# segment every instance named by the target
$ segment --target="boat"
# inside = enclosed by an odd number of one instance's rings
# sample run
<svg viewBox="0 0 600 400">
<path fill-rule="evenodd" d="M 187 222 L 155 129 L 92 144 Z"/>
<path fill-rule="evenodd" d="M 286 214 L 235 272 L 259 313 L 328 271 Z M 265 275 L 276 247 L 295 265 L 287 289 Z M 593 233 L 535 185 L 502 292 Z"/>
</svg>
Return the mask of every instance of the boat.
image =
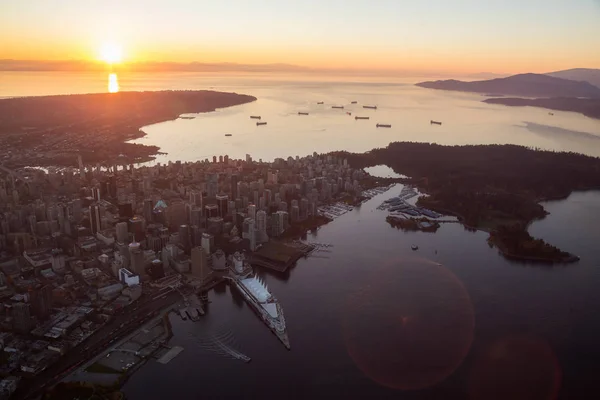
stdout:
<svg viewBox="0 0 600 400">
<path fill-rule="evenodd" d="M 230 137 L 233 135 L 231 134 L 225 134 L 226 137 Z"/>
<path fill-rule="evenodd" d="M 355 119 L 358 120 L 367 120 L 371 118 L 369 117 L 359 116 L 355 116 Z"/>
<path fill-rule="evenodd" d="M 317 104 L 324 104 L 324 103 L 322 100 L 321 102 L 317 102 Z"/>
<path fill-rule="evenodd" d="M 430 124 L 441 125 L 442 125 L 442 122 L 432 120 L 431 119 Z"/>
<path fill-rule="evenodd" d="M 307 112 L 298 112 L 298 115 L 309 115 L 309 113 Z"/>
<path fill-rule="evenodd" d="M 351 112 L 347 112 L 346 111 L 347 115 L 352 115 Z"/>
<path fill-rule="evenodd" d="M 412 244 L 411 249 L 414 251 L 418 250 L 418 246 L 417 245 L 413 245 Z"/>
<path fill-rule="evenodd" d="M 357 104 L 357 101 L 352 101 L 351 104 Z"/>
<path fill-rule="evenodd" d="M 549 112 L 549 115 L 553 116 L 555 114 L 553 112 Z"/>
<path fill-rule="evenodd" d="M 258 126 L 265 125 L 268 123 L 266 122 L 257 122 L 256 125 Z"/>
<path fill-rule="evenodd" d="M 383 128 L 391 128 L 391 124 L 379 124 L 379 123 L 375 126 L 378 128 L 382 127 Z"/>
<path fill-rule="evenodd" d="M 261 117 L 262 116 L 250 116 L 251 119 L 259 119 L 260 121 Z"/>
<path fill-rule="evenodd" d="M 332 109 L 344 109 L 344 106 L 332 106 Z"/>
<path fill-rule="evenodd" d="M 192 116 L 181 116 L 178 118 L 183 119 L 193 119 L 196 117 Z"/>
<path fill-rule="evenodd" d="M 362 107 L 365 109 L 373 109 L 377 110 L 377 106 L 373 106 L 365 105 Z"/>
<path fill-rule="evenodd" d="M 235 286 L 256 313 L 284 345 L 287 349 L 291 349 L 287 333 L 285 320 L 282 309 L 276 298 L 271 294 L 265 284 L 256 276 L 243 278 L 238 276 L 233 281 Z"/>
</svg>

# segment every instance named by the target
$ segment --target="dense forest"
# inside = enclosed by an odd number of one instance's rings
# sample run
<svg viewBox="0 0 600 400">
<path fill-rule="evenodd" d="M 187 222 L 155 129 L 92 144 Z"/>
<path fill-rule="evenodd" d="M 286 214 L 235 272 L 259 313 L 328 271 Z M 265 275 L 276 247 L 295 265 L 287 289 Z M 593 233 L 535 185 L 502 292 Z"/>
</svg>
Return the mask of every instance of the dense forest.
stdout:
<svg viewBox="0 0 600 400">
<path fill-rule="evenodd" d="M 491 232 L 510 226 L 510 234 L 498 236 L 496 243 L 501 243 L 509 235 L 522 237 L 530 222 L 545 216 L 546 212 L 539 202 L 543 200 L 566 198 L 573 190 L 600 189 L 600 159 L 574 153 L 543 151 L 512 145 L 488 145 L 446 146 L 425 143 L 395 142 L 384 148 L 375 149 L 364 154 L 336 153 L 345 157 L 352 166 L 361 168 L 383 164 L 390 166 L 395 172 L 409 176 L 418 188 L 430 196 L 419 199 L 419 205 L 444 213 L 458 216 L 466 226 Z M 546 253 L 542 245 L 539 249 L 542 256 Z"/>
</svg>

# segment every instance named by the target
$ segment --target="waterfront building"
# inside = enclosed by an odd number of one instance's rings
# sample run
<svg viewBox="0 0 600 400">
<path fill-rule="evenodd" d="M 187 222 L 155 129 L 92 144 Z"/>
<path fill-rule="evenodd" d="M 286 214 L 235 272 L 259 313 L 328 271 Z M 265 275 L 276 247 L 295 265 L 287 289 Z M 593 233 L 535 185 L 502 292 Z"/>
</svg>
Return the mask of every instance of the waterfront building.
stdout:
<svg viewBox="0 0 600 400">
<path fill-rule="evenodd" d="M 202 280 L 206 278 L 210 272 L 208 265 L 208 257 L 206 252 L 203 248 L 198 246 L 192 249 L 191 254 L 191 271 L 192 275 Z"/>
</svg>

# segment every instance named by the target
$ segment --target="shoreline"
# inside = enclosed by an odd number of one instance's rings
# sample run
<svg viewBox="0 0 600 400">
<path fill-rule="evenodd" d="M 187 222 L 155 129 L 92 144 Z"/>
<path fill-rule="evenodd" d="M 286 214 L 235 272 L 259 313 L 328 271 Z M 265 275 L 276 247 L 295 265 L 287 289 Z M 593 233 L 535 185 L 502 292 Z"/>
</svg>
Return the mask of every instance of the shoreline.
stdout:
<svg viewBox="0 0 600 400">
<path fill-rule="evenodd" d="M 0 158 L 7 167 L 16 168 L 29 166 L 44 167 L 77 167 L 77 157 L 81 156 L 86 164 L 114 165 L 135 164 L 154 160 L 160 152 L 159 146 L 129 143 L 146 135 L 142 128 L 154 124 L 175 120 L 184 114 L 207 113 L 220 109 L 256 101 L 256 97 L 242 94 L 204 90 L 186 91 L 160 91 L 101 93 L 69 95 L 35 96 L 0 99 Z"/>
</svg>

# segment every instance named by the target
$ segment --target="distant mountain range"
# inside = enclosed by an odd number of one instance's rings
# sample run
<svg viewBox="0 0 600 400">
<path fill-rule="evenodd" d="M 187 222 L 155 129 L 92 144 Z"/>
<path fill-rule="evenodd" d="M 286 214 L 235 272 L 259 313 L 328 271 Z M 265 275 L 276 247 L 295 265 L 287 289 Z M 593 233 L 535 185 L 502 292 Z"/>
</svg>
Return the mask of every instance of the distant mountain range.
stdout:
<svg viewBox="0 0 600 400">
<path fill-rule="evenodd" d="M 547 73 L 545 74 L 547 75 L 559 78 L 572 80 L 575 81 L 585 81 L 595 86 L 600 88 L 600 69 L 596 69 L 576 68 L 577 69 L 572 69 Z"/>
<path fill-rule="evenodd" d="M 565 79 L 543 74 L 526 73 L 507 77 L 481 81 L 468 82 L 455 80 L 445 80 L 422 82 L 417 84 L 417 86 L 434 89 L 453 91 L 470 92 L 486 94 L 518 96 L 527 97 L 542 97 L 546 98 L 555 97 L 575 97 L 600 98 L 600 87 L 595 86 L 588 82 Z M 554 74 L 572 74 L 568 71 L 561 71 Z M 579 76 L 585 75 L 580 72 Z"/>
</svg>

